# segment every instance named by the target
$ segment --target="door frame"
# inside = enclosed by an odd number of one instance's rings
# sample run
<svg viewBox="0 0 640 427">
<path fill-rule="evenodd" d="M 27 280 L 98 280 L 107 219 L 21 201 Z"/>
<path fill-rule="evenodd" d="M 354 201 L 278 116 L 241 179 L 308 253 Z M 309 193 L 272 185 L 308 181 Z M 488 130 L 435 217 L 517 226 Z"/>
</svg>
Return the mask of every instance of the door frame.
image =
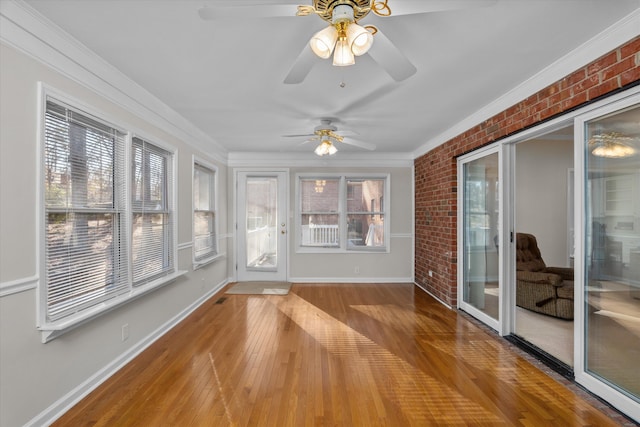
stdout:
<svg viewBox="0 0 640 427">
<path fill-rule="evenodd" d="M 234 173 L 233 212 L 234 223 L 233 227 L 234 243 L 233 280 L 237 281 L 241 279 L 246 280 L 273 281 L 288 280 L 289 274 L 289 254 L 290 240 L 289 236 L 292 230 L 291 216 L 289 211 L 290 185 L 290 174 L 288 168 L 235 168 Z M 276 272 L 252 272 L 249 274 L 244 274 L 240 273 L 240 259 L 243 259 L 239 251 L 245 246 L 240 244 L 240 239 L 245 237 L 240 232 L 241 227 L 239 227 L 240 209 L 239 185 L 241 174 L 247 177 L 277 177 L 284 180 L 279 186 L 278 197 L 278 223 L 285 223 L 285 234 L 284 238 L 278 240 L 279 250 L 278 268 Z"/>
<path fill-rule="evenodd" d="M 464 167 L 471 162 L 498 153 L 498 193 L 499 212 L 502 212 L 503 198 L 503 172 L 504 158 L 502 146 L 498 144 L 493 144 L 459 158 L 457 164 L 458 187 L 460 190 L 457 194 L 458 198 L 457 205 L 458 222 L 457 231 L 458 251 L 457 258 L 460 262 L 457 270 L 458 296 L 458 307 L 497 331 L 501 332 L 503 321 L 504 306 L 501 302 L 504 296 L 503 254 L 503 215 L 499 216 L 498 228 L 499 232 L 498 253 L 498 305 L 498 319 L 494 319 L 471 304 L 464 301 L 465 268 L 466 269 L 464 240 L 465 190 L 466 189 Z"/>
</svg>

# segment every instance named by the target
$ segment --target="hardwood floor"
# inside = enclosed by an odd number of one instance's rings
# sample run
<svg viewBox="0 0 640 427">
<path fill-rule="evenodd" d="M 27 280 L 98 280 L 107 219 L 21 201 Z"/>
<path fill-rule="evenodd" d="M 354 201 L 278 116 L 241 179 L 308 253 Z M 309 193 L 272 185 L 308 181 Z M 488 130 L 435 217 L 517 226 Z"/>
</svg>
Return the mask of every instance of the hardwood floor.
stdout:
<svg viewBox="0 0 640 427">
<path fill-rule="evenodd" d="M 288 296 L 217 295 L 60 418 L 54 426 L 248 426 L 414 426 L 437 425 L 589 425 L 596 426 L 619 425 L 583 396 L 549 376 L 509 347 L 506 341 L 476 325 L 464 315 L 448 309 L 411 284 L 294 284 Z"/>
</svg>

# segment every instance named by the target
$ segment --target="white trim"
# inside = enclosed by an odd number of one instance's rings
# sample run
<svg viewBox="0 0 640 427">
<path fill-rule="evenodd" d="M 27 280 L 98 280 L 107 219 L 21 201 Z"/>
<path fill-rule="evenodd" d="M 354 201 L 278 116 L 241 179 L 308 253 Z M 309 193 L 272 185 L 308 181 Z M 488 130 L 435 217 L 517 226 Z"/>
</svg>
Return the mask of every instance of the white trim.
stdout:
<svg viewBox="0 0 640 427">
<path fill-rule="evenodd" d="M 22 0 L 3 1 L 0 4 L 0 40 L 52 69 L 133 114 L 221 162 L 226 162 L 227 150 L 217 142 L 145 89 L 54 24 Z"/>
<path fill-rule="evenodd" d="M 515 190 L 516 186 L 515 167 L 515 144 L 501 144 L 501 151 L 502 155 L 500 169 L 500 203 L 499 246 L 498 250 L 499 264 L 499 278 L 500 288 L 499 292 L 500 298 L 499 303 L 499 334 L 504 337 L 515 331 L 516 306 L 515 291 L 516 268 L 515 261 L 516 256 L 515 245 L 515 239 L 511 239 L 512 233 L 515 238 Z"/>
<path fill-rule="evenodd" d="M 622 19 L 548 66 L 497 99 L 428 141 L 413 152 L 413 157 L 417 158 L 452 139 L 488 119 L 506 110 L 510 107 L 554 83 L 564 78 L 602 56 L 616 49 L 639 35 L 640 21 L 640 7 Z"/>
<path fill-rule="evenodd" d="M 415 234 L 411 233 L 391 233 L 390 236 L 390 238 L 413 238 Z"/>
<path fill-rule="evenodd" d="M 10 295 L 27 291 L 32 289 L 36 289 L 39 279 L 39 275 L 34 275 L 32 276 L 26 277 L 3 282 L 0 282 L 0 298 Z"/>
<path fill-rule="evenodd" d="M 193 262 L 193 267 L 192 265 L 193 270 L 198 270 L 196 269 L 202 268 L 209 264 L 210 264 L 219 260 L 226 259 L 227 256 L 226 253 L 219 253 L 214 256 L 210 258 L 196 262 Z"/>
<path fill-rule="evenodd" d="M 228 167 L 294 167 L 298 168 L 303 167 L 321 167 L 325 168 L 336 167 L 357 167 L 362 168 L 364 164 L 368 167 L 412 167 L 414 158 L 411 153 L 386 153 L 382 152 L 348 153 L 341 152 L 333 156 L 318 157 L 313 152 L 307 153 L 273 153 L 231 152 L 228 155 Z"/>
<path fill-rule="evenodd" d="M 94 374 L 82 383 L 59 399 L 35 417 L 25 424 L 25 426 L 38 426 L 51 424 L 105 381 L 120 370 L 123 367 L 192 313 L 229 283 L 227 278 L 209 291 L 144 338 Z"/>
</svg>

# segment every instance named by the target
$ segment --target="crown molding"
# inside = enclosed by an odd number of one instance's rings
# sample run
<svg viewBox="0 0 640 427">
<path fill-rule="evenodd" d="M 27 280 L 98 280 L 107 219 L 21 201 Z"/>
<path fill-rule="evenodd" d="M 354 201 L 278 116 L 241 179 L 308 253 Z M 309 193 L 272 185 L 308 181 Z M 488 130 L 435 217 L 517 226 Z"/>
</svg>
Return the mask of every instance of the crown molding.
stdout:
<svg viewBox="0 0 640 427">
<path fill-rule="evenodd" d="M 279 153 L 257 152 L 228 152 L 228 167 L 318 167 L 322 168 L 343 167 L 412 167 L 414 158 L 410 153 L 395 153 L 375 152 L 361 153 L 339 152 L 332 156 L 319 157 L 311 151 L 303 153 Z"/>
<path fill-rule="evenodd" d="M 0 5 L 0 41 L 16 49 L 133 114 L 222 163 L 226 164 L 227 150 L 198 128 L 145 89 L 46 18 L 22 0 L 1 0 Z"/>
<path fill-rule="evenodd" d="M 413 157 L 417 158 L 490 118 L 576 71 L 604 55 L 616 49 L 625 43 L 640 35 L 640 7 L 633 12 L 545 68 L 503 95 L 442 133 L 428 141 L 413 152 Z"/>
</svg>

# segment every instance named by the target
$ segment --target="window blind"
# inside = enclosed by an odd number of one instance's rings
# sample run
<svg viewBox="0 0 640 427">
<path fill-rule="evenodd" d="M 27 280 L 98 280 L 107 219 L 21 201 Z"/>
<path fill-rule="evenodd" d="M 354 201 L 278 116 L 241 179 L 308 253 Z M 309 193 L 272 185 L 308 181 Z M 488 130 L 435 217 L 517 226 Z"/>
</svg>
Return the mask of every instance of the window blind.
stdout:
<svg viewBox="0 0 640 427">
<path fill-rule="evenodd" d="M 215 171 L 198 164 L 194 164 L 194 179 L 193 188 L 194 216 L 193 220 L 194 246 L 194 261 L 201 261 L 211 257 L 217 254 L 217 241 L 215 223 Z"/>
<path fill-rule="evenodd" d="M 172 159 L 173 154 L 135 136 L 132 142 L 132 237 L 131 241 L 133 286 L 138 286 L 175 271 L 173 255 L 173 202 L 169 196 L 173 183 Z"/>
<path fill-rule="evenodd" d="M 45 286 L 46 302 L 45 315 L 48 321 L 54 321 L 112 298 L 128 290 L 125 237 L 124 154 L 125 133 L 101 121 L 52 99 L 47 99 L 44 122 L 45 238 Z"/>
</svg>

